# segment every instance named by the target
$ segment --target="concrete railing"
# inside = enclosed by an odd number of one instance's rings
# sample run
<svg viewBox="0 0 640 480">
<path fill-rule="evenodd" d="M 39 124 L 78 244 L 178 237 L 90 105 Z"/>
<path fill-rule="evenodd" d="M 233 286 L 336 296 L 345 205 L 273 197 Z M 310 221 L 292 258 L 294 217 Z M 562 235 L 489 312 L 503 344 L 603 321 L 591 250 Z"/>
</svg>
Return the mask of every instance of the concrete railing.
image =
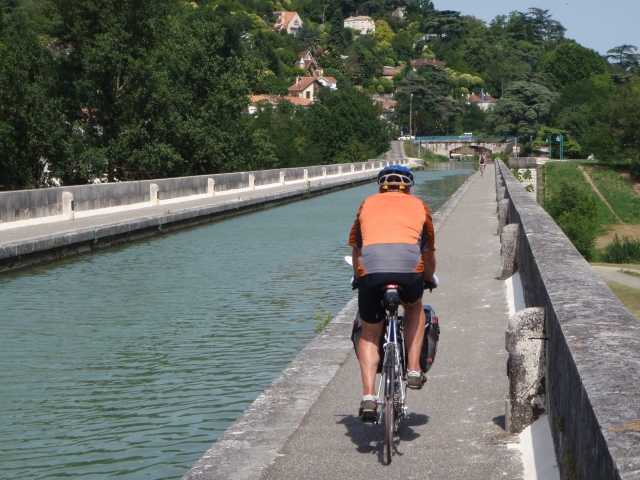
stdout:
<svg viewBox="0 0 640 480">
<path fill-rule="evenodd" d="M 516 267 L 522 281 L 526 307 L 542 307 L 545 312 L 545 338 L 547 342 L 546 406 L 549 416 L 559 468 L 563 479 L 640 479 L 640 325 L 598 276 L 551 218 L 530 196 L 502 162 L 498 160 L 496 177 L 498 200 L 508 200 L 507 224 L 517 224 Z"/>
<path fill-rule="evenodd" d="M 0 223 L 65 214 L 68 218 L 73 219 L 74 213 L 104 208 L 143 203 L 158 204 L 163 200 L 207 194 L 213 196 L 217 192 L 270 185 L 284 184 L 285 182 L 306 181 L 310 179 L 329 176 L 358 174 L 364 171 L 378 169 L 388 164 L 385 159 L 341 165 L 331 165 L 244 172 L 139 181 L 85 185 L 40 189 L 0 192 Z M 399 163 L 406 163 L 406 160 L 400 160 Z"/>
</svg>

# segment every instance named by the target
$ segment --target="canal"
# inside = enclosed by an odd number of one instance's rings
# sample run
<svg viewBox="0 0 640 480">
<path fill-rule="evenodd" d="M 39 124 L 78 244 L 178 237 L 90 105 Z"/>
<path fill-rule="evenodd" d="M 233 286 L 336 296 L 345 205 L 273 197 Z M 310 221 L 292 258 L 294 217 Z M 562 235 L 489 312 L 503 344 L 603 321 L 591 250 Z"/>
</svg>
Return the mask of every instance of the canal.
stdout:
<svg viewBox="0 0 640 480">
<path fill-rule="evenodd" d="M 179 479 L 314 336 L 315 314 L 324 311 L 338 312 L 354 295 L 349 287 L 350 269 L 342 259 L 349 251 L 348 234 L 360 202 L 376 190 L 374 183 L 112 249 L 101 253 L 0 277 L 0 478 L 43 479 L 74 478 Z M 422 197 L 434 212 L 474 170 L 467 164 L 443 164 L 435 170 L 416 173 L 415 195 Z"/>
</svg>

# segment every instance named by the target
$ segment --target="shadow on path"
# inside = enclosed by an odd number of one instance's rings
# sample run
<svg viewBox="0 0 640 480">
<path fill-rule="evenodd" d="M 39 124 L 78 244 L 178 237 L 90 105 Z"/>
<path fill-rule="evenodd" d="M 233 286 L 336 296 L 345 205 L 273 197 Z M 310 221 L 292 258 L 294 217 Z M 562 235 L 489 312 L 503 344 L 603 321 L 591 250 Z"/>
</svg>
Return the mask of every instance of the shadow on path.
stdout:
<svg viewBox="0 0 640 480">
<path fill-rule="evenodd" d="M 371 425 L 363 424 L 358 416 L 352 415 L 342 415 L 340 420 L 335 423 L 346 426 L 346 434 L 357 447 L 356 449 L 358 453 L 369 454 L 377 454 L 379 463 L 386 464 L 384 452 L 385 441 L 384 436 L 384 422 L 378 425 Z M 404 455 L 399 449 L 402 442 L 408 442 L 413 441 L 422 436 L 412 428 L 428 424 L 429 418 L 427 415 L 414 413 L 410 413 L 408 417 L 400 422 L 399 431 L 394 436 L 394 455 Z"/>
</svg>

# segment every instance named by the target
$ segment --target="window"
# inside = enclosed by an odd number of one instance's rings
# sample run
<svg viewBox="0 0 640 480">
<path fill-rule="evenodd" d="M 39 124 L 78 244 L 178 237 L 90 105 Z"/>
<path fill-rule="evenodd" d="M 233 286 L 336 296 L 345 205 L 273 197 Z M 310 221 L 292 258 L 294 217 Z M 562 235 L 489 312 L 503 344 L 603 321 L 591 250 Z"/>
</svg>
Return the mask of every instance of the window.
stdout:
<svg viewBox="0 0 640 480">
<path fill-rule="evenodd" d="M 306 98 L 309 99 L 310 99 L 311 93 L 312 92 L 308 91 L 306 93 Z"/>
</svg>

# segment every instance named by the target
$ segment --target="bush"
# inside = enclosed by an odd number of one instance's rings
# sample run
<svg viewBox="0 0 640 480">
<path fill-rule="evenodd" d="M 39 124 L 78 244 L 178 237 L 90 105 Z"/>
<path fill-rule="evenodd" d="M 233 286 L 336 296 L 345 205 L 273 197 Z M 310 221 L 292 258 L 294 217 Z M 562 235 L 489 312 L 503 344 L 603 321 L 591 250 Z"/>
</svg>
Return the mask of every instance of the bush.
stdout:
<svg viewBox="0 0 640 480">
<path fill-rule="evenodd" d="M 609 263 L 640 263 L 640 240 L 635 240 L 624 236 L 621 242 L 616 233 L 613 241 L 606 246 L 601 256 L 602 261 Z"/>
<path fill-rule="evenodd" d="M 571 241 L 579 252 L 588 260 L 593 256 L 598 227 L 599 229 L 597 203 L 593 193 L 575 186 L 563 180 L 557 192 L 545 203 L 544 207 Z"/>
</svg>

